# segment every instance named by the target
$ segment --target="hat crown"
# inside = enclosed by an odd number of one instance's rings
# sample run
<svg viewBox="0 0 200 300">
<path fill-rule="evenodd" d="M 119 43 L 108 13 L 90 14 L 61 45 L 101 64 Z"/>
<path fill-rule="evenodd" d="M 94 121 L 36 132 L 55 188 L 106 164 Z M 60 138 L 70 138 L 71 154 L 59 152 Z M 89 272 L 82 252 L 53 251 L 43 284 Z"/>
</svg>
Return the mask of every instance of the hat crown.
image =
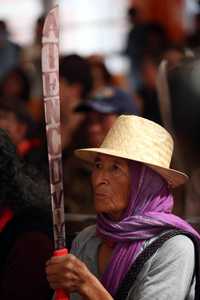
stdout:
<svg viewBox="0 0 200 300">
<path fill-rule="evenodd" d="M 112 127 L 105 138 L 100 148 L 106 148 L 111 150 L 119 156 L 133 160 L 140 161 L 149 164 L 155 165 L 166 168 L 170 166 L 173 150 L 173 140 L 171 136 L 164 128 L 157 124 L 147 119 L 135 116 L 129 116 L 121 115 L 117 120 Z"/>
</svg>

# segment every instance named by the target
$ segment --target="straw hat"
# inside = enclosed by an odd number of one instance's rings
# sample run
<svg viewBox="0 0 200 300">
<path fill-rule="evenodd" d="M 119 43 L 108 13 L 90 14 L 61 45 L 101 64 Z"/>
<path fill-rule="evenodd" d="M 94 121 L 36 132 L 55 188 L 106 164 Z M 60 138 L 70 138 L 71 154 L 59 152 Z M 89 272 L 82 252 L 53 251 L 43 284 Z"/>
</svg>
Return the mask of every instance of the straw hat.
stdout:
<svg viewBox="0 0 200 300">
<path fill-rule="evenodd" d="M 170 164 L 173 151 L 173 140 L 170 134 L 161 126 L 147 119 L 131 115 L 132 116 L 121 115 L 116 121 L 113 126 L 109 131 L 100 147 L 98 148 L 91 148 L 75 150 L 75 155 L 87 162 L 93 162 L 97 154 L 100 153 L 136 161 L 141 162 L 152 168 L 163 177 L 164 177 L 171 187 L 176 187 L 186 182 L 188 175 L 170 168 Z"/>
</svg>

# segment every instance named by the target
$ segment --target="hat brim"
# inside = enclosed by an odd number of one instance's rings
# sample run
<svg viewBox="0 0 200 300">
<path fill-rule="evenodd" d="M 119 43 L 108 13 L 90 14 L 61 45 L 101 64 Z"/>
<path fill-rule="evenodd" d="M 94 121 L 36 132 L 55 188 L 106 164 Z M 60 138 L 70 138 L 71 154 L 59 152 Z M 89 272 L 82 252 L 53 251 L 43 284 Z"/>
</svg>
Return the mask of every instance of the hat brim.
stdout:
<svg viewBox="0 0 200 300">
<path fill-rule="evenodd" d="M 120 152 L 111 149 L 103 148 L 87 148 L 83 149 L 79 149 L 75 150 L 75 155 L 81 159 L 89 163 L 93 163 L 97 154 L 104 154 L 118 157 L 134 161 L 137 161 L 143 163 L 151 168 L 158 173 L 167 181 L 169 185 L 173 188 L 177 187 L 183 184 L 188 180 L 188 176 L 184 173 L 170 168 L 166 168 L 162 167 L 152 164 L 150 164 L 146 161 L 139 160 L 129 156 L 123 153 L 118 153 Z"/>
<path fill-rule="evenodd" d="M 87 103 L 80 104 L 79 106 L 75 108 L 75 112 L 86 113 L 92 111 L 94 111 L 105 114 L 116 113 L 117 113 L 116 109 L 111 105 L 107 104 L 109 103 L 104 104 L 102 99 L 102 101 L 91 101 Z"/>
</svg>

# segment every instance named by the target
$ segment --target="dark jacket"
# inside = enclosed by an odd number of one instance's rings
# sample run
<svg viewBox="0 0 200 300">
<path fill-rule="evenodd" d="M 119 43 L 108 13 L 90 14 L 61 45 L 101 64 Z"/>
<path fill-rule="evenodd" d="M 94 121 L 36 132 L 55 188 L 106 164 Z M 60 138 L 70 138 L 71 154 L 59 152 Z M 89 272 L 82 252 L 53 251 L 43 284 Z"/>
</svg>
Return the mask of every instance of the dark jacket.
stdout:
<svg viewBox="0 0 200 300">
<path fill-rule="evenodd" d="M 6 226 L 0 234 L 0 300 L 9 300 L 13 299 L 18 300 L 47 300 L 52 298 L 52 292 L 46 279 L 45 266 L 46 261 L 52 256 L 53 246 L 51 235 L 52 227 L 48 214 L 39 209 L 31 208 L 26 208 L 16 215 L 13 218 Z"/>
</svg>

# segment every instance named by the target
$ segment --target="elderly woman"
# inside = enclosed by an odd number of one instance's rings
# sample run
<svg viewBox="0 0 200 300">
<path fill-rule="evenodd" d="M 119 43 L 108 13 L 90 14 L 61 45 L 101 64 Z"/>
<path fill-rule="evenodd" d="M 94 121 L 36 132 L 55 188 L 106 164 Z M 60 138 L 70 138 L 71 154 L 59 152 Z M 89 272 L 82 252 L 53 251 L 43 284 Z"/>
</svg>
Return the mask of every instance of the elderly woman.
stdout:
<svg viewBox="0 0 200 300">
<path fill-rule="evenodd" d="M 171 137 L 165 129 L 153 122 L 146 119 L 134 116 L 120 116 L 105 138 L 100 148 L 81 149 L 76 151 L 76 155 L 93 164 L 92 181 L 95 208 L 97 213 L 97 224 L 84 229 L 75 239 L 70 254 L 66 256 L 51 258 L 47 263 L 47 277 L 52 289 L 62 288 L 66 294 L 70 295 L 70 299 L 105 300 L 117 299 L 130 300 L 168 299 L 172 300 L 199 299 L 199 269 L 197 251 L 199 244 L 199 235 L 191 226 L 171 212 L 173 207 L 173 197 L 171 193 L 172 188 L 184 183 L 187 179 L 187 175 L 169 168 L 171 158 L 173 150 L 173 142 Z"/>
</svg>

